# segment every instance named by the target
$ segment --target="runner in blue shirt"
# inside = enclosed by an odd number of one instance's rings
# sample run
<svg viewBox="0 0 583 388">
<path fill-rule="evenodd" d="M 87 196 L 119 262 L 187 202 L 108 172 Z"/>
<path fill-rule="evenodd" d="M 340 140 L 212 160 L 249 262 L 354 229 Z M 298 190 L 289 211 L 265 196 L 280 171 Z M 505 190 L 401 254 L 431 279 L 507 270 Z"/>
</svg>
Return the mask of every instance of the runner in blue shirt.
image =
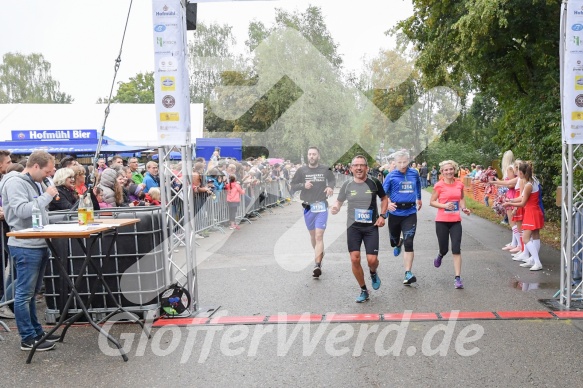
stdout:
<svg viewBox="0 0 583 388">
<path fill-rule="evenodd" d="M 416 230 L 417 216 L 417 212 L 422 208 L 421 193 L 421 184 L 419 174 L 417 170 L 409 167 L 409 154 L 405 151 L 399 151 L 394 154 L 396 165 L 396 169 L 387 175 L 383 183 L 383 187 L 389 199 L 388 211 L 389 211 L 388 225 L 391 245 L 394 249 L 394 256 L 399 256 L 403 244 L 405 249 L 404 257 L 405 277 L 403 281 L 403 285 L 410 285 L 416 282 L 416 278 L 411 271 L 414 257 L 413 242 Z M 401 232 L 403 236 L 401 239 Z"/>
</svg>

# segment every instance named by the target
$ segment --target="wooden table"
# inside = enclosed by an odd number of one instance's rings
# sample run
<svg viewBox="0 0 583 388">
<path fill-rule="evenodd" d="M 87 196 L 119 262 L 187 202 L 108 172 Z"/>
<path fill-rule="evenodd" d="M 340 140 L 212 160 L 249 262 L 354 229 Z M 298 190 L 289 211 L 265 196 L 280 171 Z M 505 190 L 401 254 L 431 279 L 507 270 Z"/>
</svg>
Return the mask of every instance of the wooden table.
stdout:
<svg viewBox="0 0 583 388">
<path fill-rule="evenodd" d="M 57 324 L 39 341 L 34 345 L 28 357 L 26 362 L 30 363 L 38 345 L 43 342 L 46 337 L 52 334 L 65 323 L 65 326 L 60 336 L 59 342 L 63 342 L 68 328 L 84 315 L 91 325 L 117 347 L 124 361 L 128 360 L 127 356 L 118 341 L 94 322 L 77 290 L 83 279 L 86 268 L 90 265 L 95 269 L 98 279 L 116 305 L 117 310 L 107 315 L 103 321 L 120 312 L 127 314 L 135 322 L 139 323 L 150 339 L 150 333 L 136 315 L 125 310 L 116 299 L 103 277 L 101 267 L 92 260 L 91 254 L 92 248 L 97 241 L 108 235 L 114 235 L 102 262 L 109 260 L 118 235 L 117 228 L 136 224 L 140 219 L 97 219 L 85 229 L 74 224 L 51 224 L 40 230 L 28 230 L 8 232 L 7 236 L 24 239 L 39 238 L 44 238 L 54 257 L 62 279 L 68 284 L 71 291 L 59 320 Z M 53 243 L 54 239 L 76 239 L 85 255 L 85 259 L 80 269 L 74 284 L 69 277 L 64 263 L 67 258 L 60 257 Z M 67 319 L 69 308 L 74 299 L 82 311 Z M 96 292 L 99 282 L 97 281 L 92 285 L 90 294 L 86 306 L 90 306 Z"/>
</svg>

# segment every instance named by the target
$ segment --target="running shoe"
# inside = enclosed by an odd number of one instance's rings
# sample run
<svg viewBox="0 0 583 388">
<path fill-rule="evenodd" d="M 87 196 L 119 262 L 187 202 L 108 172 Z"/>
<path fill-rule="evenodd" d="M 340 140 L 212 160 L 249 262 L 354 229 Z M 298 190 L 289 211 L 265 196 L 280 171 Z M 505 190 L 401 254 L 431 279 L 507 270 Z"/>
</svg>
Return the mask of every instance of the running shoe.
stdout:
<svg viewBox="0 0 583 388">
<path fill-rule="evenodd" d="M 45 341 L 48 342 L 55 343 L 53 342 L 58 342 L 60 339 L 60 335 L 51 334 L 51 335 L 45 338 Z M 47 332 L 43 332 L 43 334 L 38 335 L 35 339 L 35 341 L 40 341 L 43 336 L 47 334 Z"/>
<path fill-rule="evenodd" d="M 538 271 L 543 269 L 542 264 L 534 264 L 530 269 L 530 271 Z"/>
<path fill-rule="evenodd" d="M 458 289 L 463 289 L 464 287 L 462 281 L 460 277 L 456 277 L 454 283 L 455 288 Z"/>
<path fill-rule="evenodd" d="M 439 268 L 441 265 L 443 257 L 442 255 L 438 253 L 438 254 L 434 260 L 434 266 L 437 268 Z"/>
<path fill-rule="evenodd" d="M 381 282 L 381 281 L 377 273 L 375 272 L 376 273 L 371 273 L 372 286 L 374 290 L 378 290 L 380 288 Z"/>
<path fill-rule="evenodd" d="M 393 252 L 395 257 L 399 256 L 401 252 L 401 248 L 403 241 L 403 239 L 401 238 L 398 245 L 394 247 L 394 251 Z"/>
<path fill-rule="evenodd" d="M 368 300 L 369 300 L 369 294 L 367 290 L 362 290 L 361 288 L 361 292 L 359 296 L 359 297 L 356 298 L 356 303 L 362 303 Z"/>
<path fill-rule="evenodd" d="M 528 253 L 522 252 L 518 254 L 517 254 L 512 257 L 512 260 L 517 261 L 524 261 L 524 260 L 529 258 L 530 257 Z"/>
<path fill-rule="evenodd" d="M 403 282 L 404 285 L 408 285 L 409 286 L 416 282 L 416 277 L 409 271 L 408 270 L 405 274 L 405 276 Z"/>
<path fill-rule="evenodd" d="M 44 342 L 37 345 L 36 351 L 47 351 L 51 350 L 55 348 L 55 344 L 51 342 Z M 30 351 L 38 341 L 34 340 L 30 340 L 25 342 L 21 342 L 21 350 L 28 351 Z"/>
<path fill-rule="evenodd" d="M 320 278 L 318 277 L 322 274 L 321 265 L 317 264 L 314 266 L 313 273 L 313 277 L 316 278 Z"/>
</svg>

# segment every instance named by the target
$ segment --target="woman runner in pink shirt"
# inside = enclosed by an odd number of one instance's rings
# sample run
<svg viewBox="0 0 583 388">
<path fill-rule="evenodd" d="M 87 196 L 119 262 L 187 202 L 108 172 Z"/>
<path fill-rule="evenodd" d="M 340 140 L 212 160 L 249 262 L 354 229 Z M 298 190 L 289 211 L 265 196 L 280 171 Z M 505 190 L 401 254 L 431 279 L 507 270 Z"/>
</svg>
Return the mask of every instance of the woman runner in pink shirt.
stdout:
<svg viewBox="0 0 583 388">
<path fill-rule="evenodd" d="M 461 215 L 460 211 L 470 216 L 471 211 L 465 207 L 464 191 L 464 186 L 462 182 L 455 180 L 455 175 L 459 168 L 457 163 L 452 160 L 447 160 L 439 163 L 441 174 L 444 179 L 435 184 L 430 203 L 432 207 L 438 208 L 438 212 L 435 220 L 436 230 L 439 246 L 439 252 L 437 256 L 434 260 L 434 265 L 436 268 L 440 267 L 443 257 L 448 252 L 449 246 L 449 240 L 451 237 L 453 259 L 455 275 L 454 285 L 456 289 L 463 289 L 463 284 L 461 278 L 461 266 L 462 262 L 461 253 L 461 242 L 462 236 Z"/>
</svg>

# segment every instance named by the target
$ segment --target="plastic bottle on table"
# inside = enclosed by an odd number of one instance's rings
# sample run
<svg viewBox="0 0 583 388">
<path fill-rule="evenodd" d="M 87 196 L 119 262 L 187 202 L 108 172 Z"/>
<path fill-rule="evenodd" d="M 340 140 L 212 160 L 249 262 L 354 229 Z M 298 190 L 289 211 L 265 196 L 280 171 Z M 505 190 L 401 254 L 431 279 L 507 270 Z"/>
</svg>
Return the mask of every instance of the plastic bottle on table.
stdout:
<svg viewBox="0 0 583 388">
<path fill-rule="evenodd" d="M 38 203 L 38 197 L 36 196 L 35 195 L 34 199 L 32 211 L 32 225 L 33 229 L 41 229 L 43 228 L 42 215 L 40 207 Z"/>
</svg>

